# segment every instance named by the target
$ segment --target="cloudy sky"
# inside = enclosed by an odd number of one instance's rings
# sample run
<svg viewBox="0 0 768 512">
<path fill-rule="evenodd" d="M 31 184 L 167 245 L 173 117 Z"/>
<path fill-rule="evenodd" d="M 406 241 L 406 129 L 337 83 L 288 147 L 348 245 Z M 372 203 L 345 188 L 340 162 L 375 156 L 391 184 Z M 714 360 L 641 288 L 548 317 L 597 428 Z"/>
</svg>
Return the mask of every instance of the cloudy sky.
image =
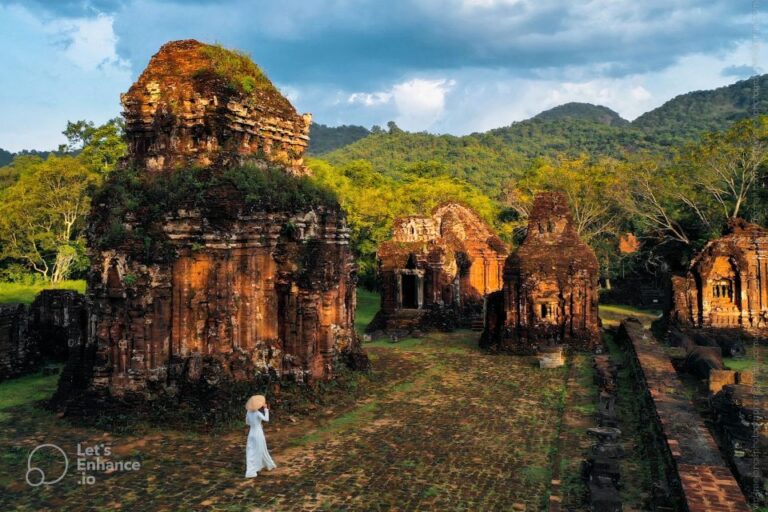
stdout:
<svg viewBox="0 0 768 512">
<path fill-rule="evenodd" d="M 301 112 L 312 112 L 316 121 L 326 124 L 384 124 L 391 119 L 407 130 L 464 134 L 506 125 L 567 101 L 581 101 L 607 105 L 629 120 L 686 91 L 719 87 L 768 69 L 768 18 L 763 4 L 753 14 L 751 0 L 171 0 L 0 0 L 0 147 L 15 151 L 25 148 L 51 149 L 63 141 L 61 132 L 67 120 L 86 119 L 102 122 L 120 113 L 119 99 L 164 41 L 191 38 L 246 50 Z"/>
</svg>

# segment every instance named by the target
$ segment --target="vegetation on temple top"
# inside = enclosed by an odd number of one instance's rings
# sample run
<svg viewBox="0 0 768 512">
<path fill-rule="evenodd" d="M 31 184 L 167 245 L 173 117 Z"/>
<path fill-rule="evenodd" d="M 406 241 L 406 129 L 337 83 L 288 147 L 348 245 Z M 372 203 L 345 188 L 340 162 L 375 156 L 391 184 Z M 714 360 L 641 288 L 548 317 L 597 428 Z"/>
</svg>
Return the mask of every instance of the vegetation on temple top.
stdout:
<svg viewBox="0 0 768 512">
<path fill-rule="evenodd" d="M 252 60 L 249 55 L 241 51 L 225 48 L 220 45 L 203 45 L 201 53 L 210 59 L 211 68 L 199 71 L 210 71 L 226 79 L 231 87 L 241 92 L 250 93 L 256 90 L 262 90 L 278 92 L 272 83 L 258 66 Z"/>
<path fill-rule="evenodd" d="M 173 257 L 174 253 L 162 229 L 162 222 L 168 213 L 183 209 L 195 209 L 201 211 L 203 215 L 223 219 L 231 218 L 239 212 L 227 210 L 227 197 L 242 198 L 250 211 L 281 212 L 301 212 L 313 208 L 338 209 L 338 200 L 330 189 L 306 177 L 291 176 L 284 169 L 252 163 L 218 172 L 208 169 L 184 168 L 168 173 L 150 174 L 131 168 L 114 171 L 94 196 L 97 239 L 92 241 L 99 250 L 122 245 L 128 247 L 134 256 L 148 261 L 163 260 Z M 127 230 L 126 219 L 141 219 L 140 223 Z M 241 204 L 236 198 L 232 204 Z"/>
</svg>

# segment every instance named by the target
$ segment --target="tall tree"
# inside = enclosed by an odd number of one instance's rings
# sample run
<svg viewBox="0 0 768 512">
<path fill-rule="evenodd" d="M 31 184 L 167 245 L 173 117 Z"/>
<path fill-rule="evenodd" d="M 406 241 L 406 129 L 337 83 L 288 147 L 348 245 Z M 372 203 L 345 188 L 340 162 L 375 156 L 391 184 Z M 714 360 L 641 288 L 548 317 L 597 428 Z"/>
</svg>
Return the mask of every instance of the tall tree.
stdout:
<svg viewBox="0 0 768 512">
<path fill-rule="evenodd" d="M 19 177 L 16 183 L 2 191 L 0 207 L 0 256 L 24 262 L 33 271 L 53 282 L 58 282 L 66 278 L 72 266 L 83 251 L 84 243 L 82 232 L 85 217 L 90 205 L 89 190 L 102 179 L 99 174 L 89 169 L 80 159 L 70 156 L 51 156 L 47 160 L 38 162 L 33 168 Z"/>
</svg>

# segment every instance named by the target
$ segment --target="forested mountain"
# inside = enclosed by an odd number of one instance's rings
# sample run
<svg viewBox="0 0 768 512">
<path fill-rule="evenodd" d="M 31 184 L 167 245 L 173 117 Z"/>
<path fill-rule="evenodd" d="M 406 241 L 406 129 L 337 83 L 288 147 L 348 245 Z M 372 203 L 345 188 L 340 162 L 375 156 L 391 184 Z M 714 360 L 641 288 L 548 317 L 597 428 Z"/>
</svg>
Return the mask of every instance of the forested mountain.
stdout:
<svg viewBox="0 0 768 512">
<path fill-rule="evenodd" d="M 576 119 L 589 120 L 608 125 L 619 126 L 630 124 L 627 120 L 622 118 L 618 113 L 606 107 L 588 103 L 570 102 L 539 113 L 533 119 L 547 120 L 568 119 Z"/>
<path fill-rule="evenodd" d="M 13 160 L 14 156 L 14 154 L 8 151 L 1 148 L 0 149 L 0 167 L 6 166 L 7 165 Z"/>
<path fill-rule="evenodd" d="M 52 154 L 61 154 L 60 152 L 54 151 L 23 150 L 17 153 L 13 153 L 4 149 L 0 148 L 0 167 L 6 166 L 12 162 L 15 157 L 20 156 L 32 156 L 39 157 L 45 159 Z"/>
<path fill-rule="evenodd" d="M 452 176 L 463 177 L 482 188 L 496 181 L 499 174 L 509 174 L 520 167 L 522 161 L 544 156 L 589 154 L 593 156 L 609 156 L 616 157 L 645 150 L 654 153 L 665 153 L 687 142 L 698 140 L 703 132 L 722 130 L 752 113 L 752 80 L 745 80 L 720 89 L 694 92 L 679 96 L 630 123 L 608 108 L 584 103 L 570 103 L 545 111 L 530 119 L 482 133 L 475 133 L 462 137 L 403 132 L 399 130 L 374 134 L 321 156 L 336 165 L 359 159 L 371 161 L 377 171 L 388 173 L 414 161 L 434 160 L 446 164 Z M 768 74 L 757 78 L 759 89 L 757 112 L 768 112 Z"/>
<path fill-rule="evenodd" d="M 673 144 L 681 140 L 695 138 L 703 132 L 723 130 L 736 121 L 749 116 L 753 113 L 753 88 L 757 86 L 756 113 L 765 114 L 768 110 L 768 75 L 762 75 L 757 77 L 737 82 L 731 85 L 711 90 L 690 92 L 676 97 L 657 108 L 640 116 L 630 124 L 635 127 L 655 136 L 654 138 L 665 144 Z"/>
<path fill-rule="evenodd" d="M 310 134 L 310 144 L 308 152 L 311 156 L 329 152 L 339 148 L 353 143 L 367 136 L 371 133 L 367 128 L 361 126 L 349 125 L 344 125 L 336 127 L 330 127 L 322 124 L 312 123 Z"/>
</svg>

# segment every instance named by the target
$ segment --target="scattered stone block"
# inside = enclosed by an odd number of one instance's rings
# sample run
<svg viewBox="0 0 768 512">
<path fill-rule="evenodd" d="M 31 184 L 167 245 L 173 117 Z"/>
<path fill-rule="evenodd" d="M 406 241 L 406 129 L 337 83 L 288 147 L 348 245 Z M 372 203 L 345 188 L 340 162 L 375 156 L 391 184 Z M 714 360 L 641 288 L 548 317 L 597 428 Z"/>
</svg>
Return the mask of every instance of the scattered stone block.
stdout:
<svg viewBox="0 0 768 512">
<path fill-rule="evenodd" d="M 709 371 L 708 385 L 709 393 L 717 393 L 726 385 L 735 384 L 737 380 L 737 372 L 729 370 L 723 370 L 713 369 Z"/>
<path fill-rule="evenodd" d="M 540 368 L 545 369 L 557 368 L 562 367 L 565 363 L 563 352 L 563 345 L 556 345 L 558 346 L 545 347 L 541 347 L 538 352 L 537 356 Z"/>
</svg>

